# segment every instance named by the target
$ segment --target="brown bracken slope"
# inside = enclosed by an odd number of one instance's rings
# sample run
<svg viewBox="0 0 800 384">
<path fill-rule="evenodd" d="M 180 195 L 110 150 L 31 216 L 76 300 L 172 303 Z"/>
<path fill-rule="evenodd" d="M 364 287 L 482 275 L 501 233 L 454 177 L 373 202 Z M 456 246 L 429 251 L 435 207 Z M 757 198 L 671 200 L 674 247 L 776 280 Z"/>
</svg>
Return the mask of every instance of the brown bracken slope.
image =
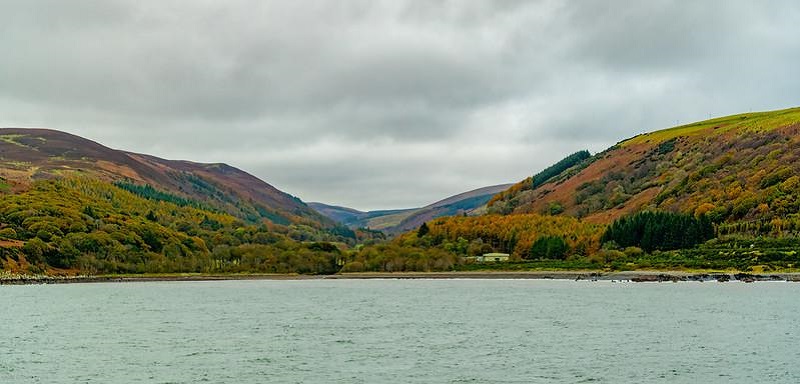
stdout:
<svg viewBox="0 0 800 384">
<path fill-rule="evenodd" d="M 111 182 L 121 182 L 151 186 L 157 190 L 194 200 L 249 221 L 257 221 L 262 217 L 277 223 L 301 223 L 317 226 L 331 226 L 332 222 L 307 206 L 300 200 L 243 171 L 225 164 L 206 164 L 187 161 L 166 160 L 153 156 L 112 149 L 87 139 L 60 131 L 45 129 L 3 128 L 0 132 L 0 175 L 4 188 L 11 191 L 22 191 L 30 187 L 32 181 L 69 176 L 83 176 L 97 178 Z"/>
<path fill-rule="evenodd" d="M 660 210 L 710 215 L 715 222 L 744 222 L 783 220 L 797 214 L 800 207 L 800 107 L 784 110 L 741 114 L 714 119 L 645 134 L 623 141 L 564 172 L 543 185 L 533 188 L 529 179 L 516 185 L 507 191 L 505 197 L 493 203 L 488 211 L 501 214 L 538 213 L 576 216 L 593 223 L 608 223 L 622 216 L 644 210 Z"/>
</svg>

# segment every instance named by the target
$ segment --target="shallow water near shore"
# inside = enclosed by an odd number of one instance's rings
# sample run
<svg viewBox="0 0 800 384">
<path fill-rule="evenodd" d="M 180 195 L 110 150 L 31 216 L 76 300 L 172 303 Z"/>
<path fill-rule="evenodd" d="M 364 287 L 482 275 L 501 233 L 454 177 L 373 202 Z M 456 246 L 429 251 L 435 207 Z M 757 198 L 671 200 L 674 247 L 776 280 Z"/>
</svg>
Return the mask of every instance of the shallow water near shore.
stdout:
<svg viewBox="0 0 800 384">
<path fill-rule="evenodd" d="M 582 281 L 457 279 L 453 280 L 339 280 L 158 282 L 9 286 L 0 287 L 0 382 L 7 383 L 477 383 L 685 382 L 800 382 L 800 283 L 739 283 L 693 282 L 644 284 Z"/>
</svg>

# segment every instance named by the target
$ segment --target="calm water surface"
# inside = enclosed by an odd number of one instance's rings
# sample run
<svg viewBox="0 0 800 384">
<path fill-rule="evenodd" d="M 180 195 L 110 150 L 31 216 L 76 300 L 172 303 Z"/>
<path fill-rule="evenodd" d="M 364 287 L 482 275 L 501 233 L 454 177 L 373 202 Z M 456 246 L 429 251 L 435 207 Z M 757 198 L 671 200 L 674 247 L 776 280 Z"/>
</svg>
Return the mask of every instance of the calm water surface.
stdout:
<svg viewBox="0 0 800 384">
<path fill-rule="evenodd" d="M 542 383 L 656 383 L 673 382 L 800 383 L 800 283 L 670 283 L 648 284 L 530 280 L 316 280 L 302 281 L 147 282 L 0 287 L 0 383 Z"/>
</svg>

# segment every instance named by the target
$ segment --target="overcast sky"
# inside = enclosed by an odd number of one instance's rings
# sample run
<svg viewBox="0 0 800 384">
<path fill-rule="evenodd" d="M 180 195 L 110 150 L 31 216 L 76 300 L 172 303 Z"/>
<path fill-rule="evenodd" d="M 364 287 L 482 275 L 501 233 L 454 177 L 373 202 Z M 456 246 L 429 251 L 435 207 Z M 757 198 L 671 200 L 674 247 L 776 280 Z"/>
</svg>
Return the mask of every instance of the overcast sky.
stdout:
<svg viewBox="0 0 800 384">
<path fill-rule="evenodd" d="M 174 159 L 231 163 L 306 201 L 317 201 L 363 209 L 414 207 L 481 186 L 518 181 L 575 151 L 585 149 L 595 152 L 635 134 L 717 115 L 800 106 L 800 1 L 785 1 L 496 1 L 197 1 L 70 1 L 2 0 L 0 6 L 0 126 L 47 127 L 80 135 L 112 147 Z"/>
</svg>

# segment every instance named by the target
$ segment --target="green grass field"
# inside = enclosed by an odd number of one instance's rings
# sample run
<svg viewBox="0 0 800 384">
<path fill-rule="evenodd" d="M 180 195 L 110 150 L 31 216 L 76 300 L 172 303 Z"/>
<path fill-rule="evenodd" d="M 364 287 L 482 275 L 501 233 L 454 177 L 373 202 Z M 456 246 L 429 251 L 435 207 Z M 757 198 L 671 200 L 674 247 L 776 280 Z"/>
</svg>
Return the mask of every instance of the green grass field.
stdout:
<svg viewBox="0 0 800 384">
<path fill-rule="evenodd" d="M 658 143 L 682 136 L 690 136 L 700 134 L 709 134 L 711 129 L 715 134 L 721 134 L 733 130 L 761 132 L 783 127 L 800 122 L 800 108 L 791 108 L 782 110 L 762 112 L 753 112 L 717 118 L 648 133 L 637 136 L 622 142 L 620 146 L 625 146 L 646 143 Z"/>
</svg>

